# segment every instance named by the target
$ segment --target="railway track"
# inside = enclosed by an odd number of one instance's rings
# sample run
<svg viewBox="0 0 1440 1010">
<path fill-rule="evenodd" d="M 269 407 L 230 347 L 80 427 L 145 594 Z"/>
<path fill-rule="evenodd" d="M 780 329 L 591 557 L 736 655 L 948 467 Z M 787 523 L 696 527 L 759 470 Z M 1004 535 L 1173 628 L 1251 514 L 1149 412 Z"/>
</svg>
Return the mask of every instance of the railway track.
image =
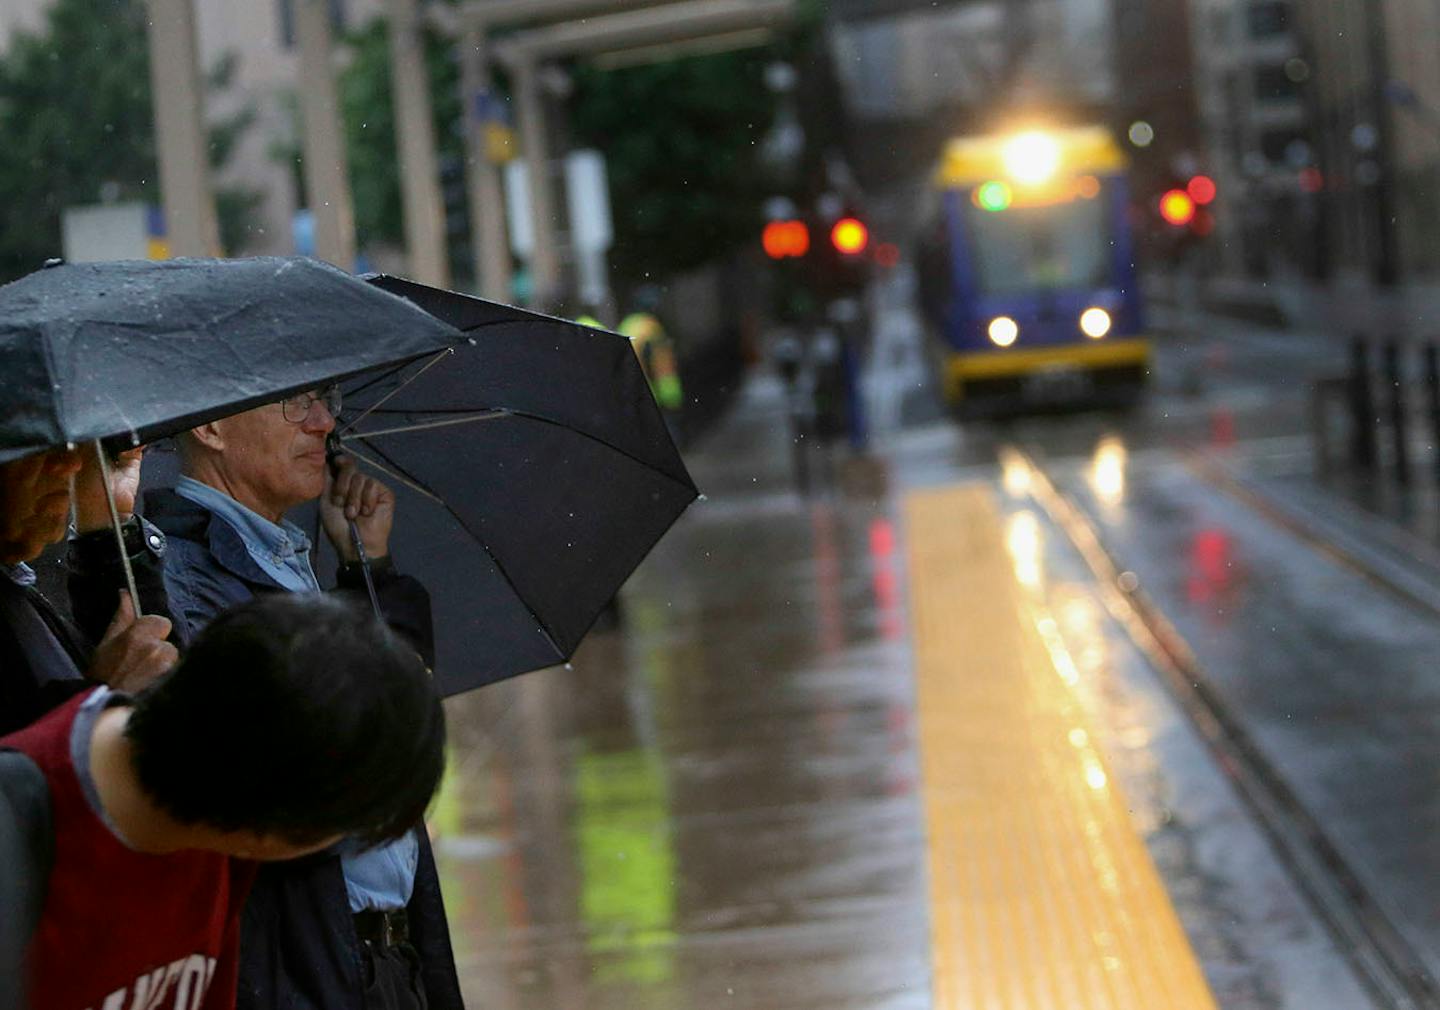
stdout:
<svg viewBox="0 0 1440 1010">
<path fill-rule="evenodd" d="M 1092 516 L 1058 485 L 1037 455 L 1014 443 L 1000 448 L 1000 460 L 1007 470 L 1020 467 L 1027 473 L 1029 494 L 1074 546 L 1096 579 L 1107 611 L 1145 657 L 1173 698 L 1182 707 L 1291 875 L 1379 1005 L 1400 1010 L 1440 1010 L 1440 987 L 1417 951 L 1330 838 L 1323 823 L 1311 814 L 1259 747 L 1176 628 L 1105 543 Z M 1201 479 L 1397 599 L 1433 617 L 1440 617 L 1440 596 L 1433 597 L 1356 551 L 1341 547 L 1201 456 L 1188 458 L 1190 469 Z"/>
</svg>

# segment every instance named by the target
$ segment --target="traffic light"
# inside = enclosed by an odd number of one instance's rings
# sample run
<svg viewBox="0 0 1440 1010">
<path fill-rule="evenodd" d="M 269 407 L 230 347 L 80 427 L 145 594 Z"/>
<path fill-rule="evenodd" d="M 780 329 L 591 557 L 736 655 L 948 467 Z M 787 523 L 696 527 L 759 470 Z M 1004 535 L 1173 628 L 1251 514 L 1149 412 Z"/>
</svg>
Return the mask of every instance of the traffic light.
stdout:
<svg viewBox="0 0 1440 1010">
<path fill-rule="evenodd" d="M 857 218 L 847 216 L 837 221 L 831 229 L 831 241 L 836 251 L 846 256 L 857 256 L 863 253 L 868 246 L 869 236 L 867 227 Z"/>
<path fill-rule="evenodd" d="M 1187 226 L 1195 219 L 1197 207 L 1195 199 L 1185 190 L 1176 188 L 1165 192 L 1159 200 L 1159 213 L 1165 222 L 1178 228 Z"/>
<path fill-rule="evenodd" d="M 1196 205 L 1202 207 L 1209 205 L 1215 200 L 1218 191 L 1215 182 L 1210 177 L 1203 175 L 1195 175 L 1188 182 L 1186 186 L 1186 192 Z"/>
<path fill-rule="evenodd" d="M 824 299 L 852 297 L 862 290 L 870 280 L 871 266 L 869 228 L 860 215 L 852 210 L 847 209 L 828 222 L 828 242 L 821 242 L 809 260 L 813 290 Z"/>
<path fill-rule="evenodd" d="M 797 220 L 770 221 L 765 227 L 762 234 L 762 245 L 768 257 L 775 260 L 791 258 L 801 259 L 809 252 L 810 246 L 809 229 L 803 221 Z"/>
</svg>

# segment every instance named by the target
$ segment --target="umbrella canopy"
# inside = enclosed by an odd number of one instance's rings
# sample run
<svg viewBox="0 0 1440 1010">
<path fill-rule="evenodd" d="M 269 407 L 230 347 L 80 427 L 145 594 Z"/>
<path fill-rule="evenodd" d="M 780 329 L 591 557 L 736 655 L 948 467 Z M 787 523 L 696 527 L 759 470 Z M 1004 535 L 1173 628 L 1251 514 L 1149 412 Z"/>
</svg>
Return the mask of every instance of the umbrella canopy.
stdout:
<svg viewBox="0 0 1440 1010">
<path fill-rule="evenodd" d="M 126 261 L 51 266 L 0 288 L 0 393 L 6 409 L 0 420 L 0 464 L 62 444 L 104 439 L 133 446 L 338 378 L 435 354 L 462 339 L 454 329 L 402 299 L 318 261 L 299 258 L 256 258 L 235 260 Z"/>
<path fill-rule="evenodd" d="M 423 578 L 431 592 L 437 629 L 437 678 L 448 695 L 568 659 L 591 624 L 659 538 L 697 495 L 628 341 L 618 335 L 390 277 L 371 277 L 375 287 L 406 297 L 471 338 L 438 364 L 415 363 L 400 374 L 348 383 L 342 439 L 348 452 L 387 475 L 400 500 L 392 546 L 402 566 Z"/>
</svg>

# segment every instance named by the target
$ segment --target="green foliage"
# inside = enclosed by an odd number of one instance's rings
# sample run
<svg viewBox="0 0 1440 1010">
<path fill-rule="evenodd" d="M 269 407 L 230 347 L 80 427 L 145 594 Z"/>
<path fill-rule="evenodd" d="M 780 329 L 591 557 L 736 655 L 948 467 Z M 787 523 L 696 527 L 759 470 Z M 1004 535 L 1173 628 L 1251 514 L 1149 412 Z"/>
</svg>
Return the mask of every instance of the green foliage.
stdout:
<svg viewBox="0 0 1440 1010">
<path fill-rule="evenodd" d="M 770 193 L 766 174 L 759 161 L 760 145 L 774 118 L 775 99 L 763 83 L 764 68 L 773 56 L 768 50 L 747 50 L 609 71 L 578 68 L 571 120 L 578 145 L 597 148 L 606 154 L 616 236 L 611 265 L 617 281 L 624 287 L 710 261 L 742 244 L 756 241 L 762 226 L 762 203 Z"/>
<path fill-rule="evenodd" d="M 114 199 L 159 202 L 144 0 L 57 0 L 48 11 L 43 34 L 17 34 L 0 62 L 0 201 L 0 281 L 24 275 L 61 252 L 60 216 L 63 208 Z M 223 195 L 222 232 L 239 239 L 254 194 L 231 192 Z M 239 132 L 249 123 L 244 112 L 222 126 L 217 160 L 223 161 Z"/>
<path fill-rule="evenodd" d="M 377 18 L 345 39 L 353 57 L 339 79 L 358 242 L 362 248 L 370 242 L 403 243 L 404 231 L 394 106 L 391 96 L 388 25 L 384 18 Z M 426 35 L 426 52 L 439 158 L 464 158 L 464 144 L 460 129 L 459 69 L 450 56 L 449 44 L 431 32 Z"/>
</svg>

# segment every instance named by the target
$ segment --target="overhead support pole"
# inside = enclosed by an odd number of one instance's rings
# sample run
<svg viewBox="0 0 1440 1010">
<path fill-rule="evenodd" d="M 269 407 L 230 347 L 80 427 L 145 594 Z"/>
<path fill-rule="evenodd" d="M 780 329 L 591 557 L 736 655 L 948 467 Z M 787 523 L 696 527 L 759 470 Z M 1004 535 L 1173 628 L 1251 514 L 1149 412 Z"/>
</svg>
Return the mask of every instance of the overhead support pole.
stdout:
<svg viewBox="0 0 1440 1010">
<path fill-rule="evenodd" d="M 456 21 L 460 26 L 486 29 L 524 25 L 550 23 L 601 14 L 615 13 L 674 2 L 674 0 L 470 0 L 455 7 L 436 6 L 435 17 Z"/>
<path fill-rule="evenodd" d="M 507 240 L 500 171 L 487 146 L 486 125 L 475 105 L 480 101 L 494 102 L 487 32 L 472 25 L 464 29 L 459 48 L 461 79 L 460 85 L 466 154 L 471 239 L 479 291 L 486 299 L 508 302 L 511 292 L 511 266 Z"/>
<path fill-rule="evenodd" d="M 298 0 L 295 11 L 301 97 L 303 162 L 307 201 L 315 227 L 315 256 L 345 270 L 354 270 L 356 255 L 355 225 L 337 91 L 332 62 L 332 35 L 328 0 Z"/>
<path fill-rule="evenodd" d="M 532 285 L 532 304 L 542 311 L 553 310 L 560 296 L 560 269 L 553 189 L 549 175 L 548 125 L 538 79 L 538 67 L 534 61 L 523 59 L 513 64 L 513 82 L 517 102 L 521 143 L 526 166 L 533 235 L 533 248 L 529 265 Z"/>
<path fill-rule="evenodd" d="M 619 49 L 629 49 L 759 28 L 779 28 L 793 15 L 791 0 L 686 0 L 682 2 L 550 25 L 518 33 L 497 46 L 497 56 L 508 63 L 526 60 L 538 62 L 564 57 L 591 56 Z"/>
<path fill-rule="evenodd" d="M 213 257 L 222 253 L 211 178 L 192 0 L 149 0 L 149 36 L 151 77 L 161 192 L 167 239 L 174 256 Z"/>
<path fill-rule="evenodd" d="M 391 67 L 409 275 L 422 283 L 444 288 L 450 284 L 432 109 L 425 57 L 421 16 L 417 0 L 388 0 Z"/>
</svg>

